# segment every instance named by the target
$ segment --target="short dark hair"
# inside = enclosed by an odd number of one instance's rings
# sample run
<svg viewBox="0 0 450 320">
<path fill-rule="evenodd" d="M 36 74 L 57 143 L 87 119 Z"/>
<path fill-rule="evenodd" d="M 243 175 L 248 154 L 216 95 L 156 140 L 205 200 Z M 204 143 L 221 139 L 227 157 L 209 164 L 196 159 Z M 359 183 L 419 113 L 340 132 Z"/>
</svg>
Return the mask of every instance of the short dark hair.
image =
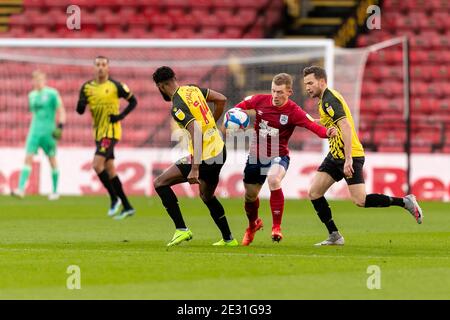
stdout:
<svg viewBox="0 0 450 320">
<path fill-rule="evenodd" d="M 153 79 L 155 83 L 159 83 L 167 81 L 175 78 L 176 76 L 174 72 L 171 68 L 166 66 L 161 66 L 163 67 L 159 67 L 153 74 Z"/>
<path fill-rule="evenodd" d="M 303 77 L 305 77 L 310 74 L 314 74 L 315 78 L 319 80 L 320 79 L 325 79 L 323 80 L 327 81 L 327 75 L 325 69 L 321 67 L 317 66 L 310 66 L 303 69 Z"/>
<path fill-rule="evenodd" d="M 109 64 L 109 58 L 107 58 L 107 57 L 102 55 L 98 55 L 94 60 L 94 61 L 98 59 L 105 59 Z"/>
</svg>

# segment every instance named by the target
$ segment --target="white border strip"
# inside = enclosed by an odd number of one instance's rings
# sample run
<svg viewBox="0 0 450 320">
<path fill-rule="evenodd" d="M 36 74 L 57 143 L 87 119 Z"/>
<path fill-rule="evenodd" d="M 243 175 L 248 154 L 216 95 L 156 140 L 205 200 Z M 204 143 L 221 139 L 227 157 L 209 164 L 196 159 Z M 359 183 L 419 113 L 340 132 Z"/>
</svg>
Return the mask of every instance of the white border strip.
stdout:
<svg viewBox="0 0 450 320">
<path fill-rule="evenodd" d="M 334 41 L 330 39 L 293 40 L 287 39 L 201 39 L 190 40 L 168 39 L 59 39 L 5 38 L 0 40 L 0 46 L 9 47 L 71 47 L 100 48 L 115 48 L 119 47 L 138 48 L 158 47 L 161 48 L 178 48 L 182 47 L 189 48 L 214 48 L 233 47 L 237 48 L 244 47 L 257 47 L 261 48 L 276 47 L 325 47 L 334 46 Z"/>
</svg>

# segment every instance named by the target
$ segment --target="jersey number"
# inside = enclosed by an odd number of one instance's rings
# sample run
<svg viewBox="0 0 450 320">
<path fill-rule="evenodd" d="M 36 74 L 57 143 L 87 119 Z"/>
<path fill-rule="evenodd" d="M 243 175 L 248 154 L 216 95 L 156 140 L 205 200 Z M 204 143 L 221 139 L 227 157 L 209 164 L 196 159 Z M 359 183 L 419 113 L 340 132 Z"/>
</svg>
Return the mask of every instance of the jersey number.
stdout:
<svg viewBox="0 0 450 320">
<path fill-rule="evenodd" d="M 205 123 L 205 124 L 209 124 L 208 113 L 209 109 L 207 105 L 203 102 L 200 102 L 200 104 L 197 100 L 194 104 L 195 107 L 199 107 L 200 112 L 201 112 L 203 119 Z"/>
</svg>

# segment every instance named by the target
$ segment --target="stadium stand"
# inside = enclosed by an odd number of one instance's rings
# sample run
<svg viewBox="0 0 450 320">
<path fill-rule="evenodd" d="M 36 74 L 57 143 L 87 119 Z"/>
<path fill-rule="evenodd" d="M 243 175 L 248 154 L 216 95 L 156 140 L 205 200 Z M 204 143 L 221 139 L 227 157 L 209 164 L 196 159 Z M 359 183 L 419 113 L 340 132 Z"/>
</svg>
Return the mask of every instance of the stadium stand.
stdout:
<svg viewBox="0 0 450 320">
<path fill-rule="evenodd" d="M 412 152 L 449 152 L 450 141 L 447 132 L 450 121 L 449 105 L 450 91 L 448 84 L 450 77 L 450 56 L 449 52 L 450 24 L 449 2 L 438 0 L 425 1 L 419 0 L 402 1 L 394 0 L 385 0 L 382 4 L 382 30 L 374 30 L 358 36 L 356 45 L 361 47 L 399 36 L 407 35 L 410 41 L 411 85 L 411 112 L 413 121 L 412 136 Z M 402 53 L 400 45 L 371 53 L 368 60 L 364 75 L 361 120 L 367 133 L 362 136 L 362 142 L 373 150 L 384 151 L 403 151 L 405 141 L 404 131 L 398 124 L 403 108 L 403 100 L 395 97 L 403 97 L 402 89 L 403 83 L 402 66 Z"/>
<path fill-rule="evenodd" d="M 283 1 L 223 0 L 133 0 L 126 1 L 114 0 L 105 0 L 95 3 L 85 0 L 70 1 L 64 0 L 9 0 L 0 2 L 0 38 L 165 38 L 169 39 L 188 38 L 260 38 L 270 35 L 271 30 L 278 30 L 273 27 L 281 22 Z M 113 68 L 111 75 L 126 83 L 138 97 L 139 106 L 127 119 L 128 124 L 121 146 L 142 146 L 167 147 L 170 142 L 170 128 L 167 124 L 168 106 L 161 102 L 161 98 L 151 85 L 151 70 L 128 70 L 124 68 Z M 14 63 L 9 62 L 4 64 L 0 61 L 2 73 L 10 75 L 5 85 L 5 94 L 0 95 L 4 103 L 1 103 L 0 120 L 7 125 L 1 127 L 0 146 L 10 146 L 12 142 L 21 147 L 26 137 L 30 117 L 24 88 L 30 89 L 29 78 L 34 66 L 30 64 Z M 73 111 L 77 101 L 79 87 L 93 74 L 91 69 L 83 67 L 66 66 L 57 74 L 66 74 L 64 78 L 48 72 L 49 85 L 58 89 L 68 110 L 68 124 L 61 145 L 92 145 L 91 131 L 85 129 L 90 125 L 90 117 L 79 117 Z M 224 81 L 221 77 L 211 80 L 209 76 L 210 68 L 196 68 L 187 74 L 180 70 L 178 77 L 181 83 L 202 83 L 206 80 L 218 90 L 226 89 Z M 77 31 L 68 30 L 66 26 L 67 6 L 75 4 L 82 8 L 82 29 Z M 215 50 L 212 55 L 207 53 L 199 53 L 196 58 L 215 58 L 223 56 L 223 51 Z M 115 58 L 113 50 L 102 50 L 102 54 Z M 95 57 L 99 52 L 86 52 L 86 57 Z M 182 50 L 175 53 L 178 58 L 185 54 Z M 221 71 L 219 67 L 214 73 L 219 76 Z M 171 53 L 162 52 L 165 58 Z M 157 55 L 148 58 L 158 59 Z"/>
<path fill-rule="evenodd" d="M 268 36 L 282 24 L 284 1 L 220 0 L 133 0 L 124 2 L 119 0 L 103 0 L 101 5 L 94 5 L 92 1 L 84 0 L 73 1 L 61 0 L 4 0 L 0 5 L 0 37 L 71 38 L 260 38 Z M 382 29 L 358 35 L 355 44 L 361 47 L 398 36 L 409 35 L 411 47 L 411 102 L 413 122 L 420 122 L 423 126 L 413 126 L 413 152 L 450 152 L 450 137 L 447 133 L 450 126 L 450 88 L 447 83 L 450 77 L 450 23 L 449 2 L 445 0 L 384 0 L 382 4 Z M 364 146 L 369 150 L 391 152 L 403 151 L 406 139 L 402 122 L 403 97 L 402 51 L 399 46 L 370 53 L 364 76 L 361 107 L 360 134 Z M 143 84 L 148 82 L 148 73 L 137 73 L 132 76 L 120 69 L 114 71 L 117 78 L 127 83 L 139 97 L 139 109 L 129 117 L 134 124 L 131 130 L 127 131 L 123 144 L 133 146 L 165 146 L 169 135 L 163 121 L 167 110 L 159 103 L 160 97 L 153 92 L 149 93 Z M 320 32 L 335 32 L 340 22 L 329 20 L 329 14 L 349 15 L 356 2 L 344 1 L 333 9 L 326 4 L 334 1 L 311 1 L 318 6 L 310 12 L 314 17 L 303 17 L 300 24 L 305 35 L 321 37 Z M 10 69 L 11 77 L 6 85 L 10 90 L 0 98 L 8 102 L 8 107 L 23 108 L 23 114 L 14 114 L 15 119 L 24 124 L 29 122 L 25 97 L 18 95 L 31 71 L 31 66 L 10 63 L 4 67 Z M 50 78 L 50 84 L 61 90 L 65 104 L 70 107 L 75 105 L 80 84 L 86 80 L 86 70 L 82 68 L 67 68 L 71 75 L 69 79 Z M 71 114 L 68 119 L 73 125 L 63 142 L 75 138 L 83 145 L 91 144 L 90 133 L 81 130 L 89 121 Z M 82 30 L 70 33 L 66 27 L 66 7 L 72 2 L 84 8 Z M 320 151 L 320 142 L 305 143 L 304 133 L 296 133 L 291 141 L 294 148 Z M 207 79 L 209 70 L 197 70 L 197 74 L 179 74 L 180 81 L 201 82 Z M 11 133 L 0 134 L 0 145 L 10 144 Z M 19 125 L 19 136 L 12 140 L 20 142 L 26 132 L 26 125 Z M 304 105 L 305 110 L 315 115 L 315 106 L 308 101 Z M 216 90 L 224 89 L 226 84 L 219 79 L 215 81 Z M 0 109 L 0 117 L 8 117 L 9 111 Z M 155 128 L 148 128 L 147 121 L 151 118 Z"/>
</svg>

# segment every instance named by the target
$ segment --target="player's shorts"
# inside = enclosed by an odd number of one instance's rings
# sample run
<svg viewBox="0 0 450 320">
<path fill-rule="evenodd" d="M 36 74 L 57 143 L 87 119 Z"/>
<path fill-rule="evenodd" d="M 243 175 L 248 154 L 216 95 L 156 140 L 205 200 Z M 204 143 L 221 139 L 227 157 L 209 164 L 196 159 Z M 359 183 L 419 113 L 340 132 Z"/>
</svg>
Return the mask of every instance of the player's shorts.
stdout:
<svg viewBox="0 0 450 320">
<path fill-rule="evenodd" d="M 353 157 L 353 168 L 354 172 L 352 178 L 346 178 L 343 171 L 345 160 L 343 159 L 337 159 L 333 158 L 331 154 L 328 154 L 318 169 L 319 172 L 324 172 L 328 174 L 337 182 L 344 178 L 349 186 L 350 185 L 364 183 L 363 168 L 365 157 Z"/>
<path fill-rule="evenodd" d="M 270 168 L 274 164 L 278 164 L 282 166 L 287 172 L 289 165 L 290 161 L 290 157 L 287 155 L 280 157 L 276 157 L 272 159 L 268 159 L 261 162 L 259 159 L 254 163 L 250 161 L 250 157 L 248 157 L 244 171 L 244 177 L 243 181 L 247 184 L 258 184 L 263 185 L 267 177 L 267 174 Z"/>
<path fill-rule="evenodd" d="M 39 134 L 29 133 L 26 142 L 26 154 L 37 154 L 39 148 L 42 148 L 45 154 L 49 157 L 53 157 L 56 155 L 56 151 L 57 143 L 51 134 Z"/>
<path fill-rule="evenodd" d="M 200 179 L 211 185 L 218 184 L 220 172 L 226 160 L 226 149 L 224 145 L 222 152 L 215 157 L 210 159 L 204 160 L 199 166 L 199 179 Z M 192 159 L 192 156 L 187 156 L 177 161 L 175 164 L 181 172 L 184 178 L 187 179 L 192 167 L 191 163 Z"/>
<path fill-rule="evenodd" d="M 114 153 L 114 148 L 118 141 L 118 140 L 111 138 L 102 138 L 101 140 L 97 141 L 96 142 L 96 150 L 95 155 L 99 155 L 105 157 L 106 160 L 113 159 L 115 158 Z"/>
</svg>

